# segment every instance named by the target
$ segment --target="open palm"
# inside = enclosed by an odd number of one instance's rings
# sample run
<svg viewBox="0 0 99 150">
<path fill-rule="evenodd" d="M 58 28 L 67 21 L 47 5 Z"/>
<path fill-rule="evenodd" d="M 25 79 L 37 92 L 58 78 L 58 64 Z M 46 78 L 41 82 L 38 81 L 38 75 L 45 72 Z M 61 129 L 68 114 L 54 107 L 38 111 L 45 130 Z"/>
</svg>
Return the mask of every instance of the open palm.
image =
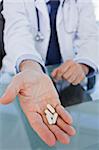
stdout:
<svg viewBox="0 0 99 150">
<path fill-rule="evenodd" d="M 72 123 L 72 119 L 68 112 L 61 106 L 59 98 L 55 88 L 51 80 L 48 76 L 43 73 L 39 73 L 35 71 L 25 71 L 15 76 L 11 83 L 6 90 L 5 94 L 4 95 L 0 100 L 1 103 L 5 104 L 10 102 L 18 95 L 21 107 L 27 118 L 31 126 L 38 134 L 44 142 L 51 146 L 55 144 L 56 140 L 57 140 L 64 144 L 68 144 L 69 142 L 69 136 L 71 136 L 75 134 L 75 130 L 74 129 L 71 125 Z M 45 116 L 44 111 L 46 108 L 47 104 L 51 104 L 55 109 L 59 116 L 55 125 L 49 125 L 47 121 Z"/>
</svg>

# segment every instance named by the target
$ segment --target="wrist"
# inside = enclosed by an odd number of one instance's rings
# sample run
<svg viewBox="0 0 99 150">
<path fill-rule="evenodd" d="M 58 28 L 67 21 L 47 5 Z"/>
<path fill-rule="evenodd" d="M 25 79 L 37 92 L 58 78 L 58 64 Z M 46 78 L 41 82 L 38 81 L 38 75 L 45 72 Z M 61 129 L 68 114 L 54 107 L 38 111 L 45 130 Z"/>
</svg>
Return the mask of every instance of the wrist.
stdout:
<svg viewBox="0 0 99 150">
<path fill-rule="evenodd" d="M 21 72 L 27 70 L 32 70 L 37 71 L 41 73 L 43 73 L 42 66 L 41 68 L 40 64 L 34 61 L 28 60 L 26 60 L 22 62 L 19 67 Z"/>
</svg>

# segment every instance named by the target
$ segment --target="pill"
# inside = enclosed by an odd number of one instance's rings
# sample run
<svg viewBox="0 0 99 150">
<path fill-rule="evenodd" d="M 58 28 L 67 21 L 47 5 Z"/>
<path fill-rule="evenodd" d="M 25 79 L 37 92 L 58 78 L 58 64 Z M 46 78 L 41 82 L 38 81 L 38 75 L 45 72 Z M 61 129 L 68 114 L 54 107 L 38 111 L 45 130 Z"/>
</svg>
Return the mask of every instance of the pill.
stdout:
<svg viewBox="0 0 99 150">
<path fill-rule="evenodd" d="M 45 112 L 45 114 L 51 116 L 49 117 L 53 117 L 53 115 L 50 111 L 46 109 Z"/>
<path fill-rule="evenodd" d="M 49 104 L 47 104 L 47 106 L 48 110 L 52 113 L 55 113 L 55 109 Z"/>
<path fill-rule="evenodd" d="M 47 120 L 49 124 L 53 124 L 54 115 L 48 110 L 46 108 L 45 112 Z M 55 121 L 54 120 L 54 122 L 55 122 Z"/>
<path fill-rule="evenodd" d="M 58 114 L 56 113 L 54 113 L 53 118 L 53 124 L 55 124 L 57 120 L 58 116 Z"/>
<path fill-rule="evenodd" d="M 53 117 L 52 117 L 48 114 L 47 113 L 46 117 L 49 124 L 52 125 L 53 123 Z"/>
</svg>

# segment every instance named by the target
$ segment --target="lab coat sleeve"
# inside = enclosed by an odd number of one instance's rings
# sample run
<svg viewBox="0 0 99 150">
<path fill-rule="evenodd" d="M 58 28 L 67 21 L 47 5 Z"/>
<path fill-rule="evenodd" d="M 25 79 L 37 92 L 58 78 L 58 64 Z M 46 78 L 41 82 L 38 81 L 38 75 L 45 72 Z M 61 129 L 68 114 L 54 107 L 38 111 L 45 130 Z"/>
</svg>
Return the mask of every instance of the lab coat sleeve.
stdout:
<svg viewBox="0 0 99 150">
<path fill-rule="evenodd" d="M 41 56 L 40 55 L 36 50 L 34 45 L 34 41 L 33 36 L 30 29 L 30 24 L 27 17 L 24 2 L 24 0 L 4 0 L 4 8 L 3 12 L 2 12 L 5 19 L 5 24 L 4 37 L 5 49 L 10 62 L 11 62 L 12 70 L 15 68 L 16 61 L 21 57 L 21 61 L 23 56 L 29 55 L 28 56 L 28 60 L 29 58 L 31 59 L 38 62 L 39 63 L 43 66 L 44 66 L 44 63 Z"/>
<path fill-rule="evenodd" d="M 39 62 L 37 58 L 37 60 L 33 58 L 35 57 L 31 54 L 24 54 L 26 55 L 22 55 L 17 59 L 15 67 L 16 71 L 16 73 L 19 73 L 20 71 L 20 64 L 24 61 L 28 60 L 35 61 L 39 63 L 41 67 L 43 72 L 46 73 L 46 67 L 45 66 L 41 61 Z"/>
<path fill-rule="evenodd" d="M 76 37 L 74 43 L 74 47 L 77 54 L 76 53 L 75 60 L 76 62 L 85 64 L 89 66 L 94 69 L 95 73 L 97 73 L 99 69 L 98 70 L 99 62 L 99 47 L 98 43 L 99 45 L 98 31 L 97 27 L 94 13 L 94 9 L 93 4 L 89 1 L 91 0 L 78 0 L 78 5 L 79 17 L 80 19 L 78 21 L 78 27 Z"/>
</svg>

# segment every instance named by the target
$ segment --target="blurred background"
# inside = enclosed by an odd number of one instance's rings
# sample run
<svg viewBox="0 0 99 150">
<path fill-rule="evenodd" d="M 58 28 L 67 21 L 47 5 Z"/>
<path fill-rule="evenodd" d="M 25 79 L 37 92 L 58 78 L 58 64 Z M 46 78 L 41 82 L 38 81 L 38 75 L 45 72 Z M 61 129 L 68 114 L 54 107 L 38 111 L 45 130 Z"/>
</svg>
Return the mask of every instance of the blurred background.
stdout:
<svg viewBox="0 0 99 150">
<path fill-rule="evenodd" d="M 66 108 L 71 114 L 73 118 L 74 122 L 73 121 L 75 129 L 76 127 L 77 132 L 76 136 L 71 139 L 71 144 L 69 145 L 62 145 L 59 143 L 54 147 L 50 148 L 42 142 L 35 132 L 32 129 L 28 123 L 28 122 L 21 110 L 17 98 L 14 102 L 9 105 L 0 105 L 0 150 L 51 150 L 99 150 L 99 75 L 96 75 L 90 78 L 86 78 L 82 83 L 82 85 L 85 90 L 84 92 L 88 94 L 86 95 L 84 94 L 82 89 L 80 88 L 79 90 L 79 85 L 76 90 L 72 87 L 68 88 L 66 94 L 67 92 L 66 99 L 72 100 L 73 99 L 75 103 L 78 97 L 78 101 L 81 103 L 81 101 L 79 101 L 80 100 L 84 98 L 86 102 L 87 103 L 83 103 L 78 105 L 74 105 Z M 0 14 L 0 96 L 1 96 L 7 85 L 11 80 L 13 75 L 15 75 L 13 73 L 6 71 L 8 70 L 4 68 L 4 65 L 2 68 L 2 61 L 5 54 L 3 40 L 3 35 L 4 21 L 2 15 Z M 94 7 L 95 9 L 96 21 L 98 29 L 98 36 L 99 34 L 99 0 L 93 0 Z M 0 11 L 1 13 L 2 7 L 2 5 L 0 5 Z M 91 101 L 89 95 L 92 97 Z M 73 98 L 68 97 L 68 95 L 72 97 Z M 74 97 L 73 97 L 72 96 L 74 92 Z"/>
<path fill-rule="evenodd" d="M 92 0 L 94 5 L 95 9 L 96 20 L 99 21 L 99 0 Z"/>
<path fill-rule="evenodd" d="M 99 75 L 97 75 L 96 78 L 95 86 L 92 93 L 91 94 L 93 98 L 94 99 L 99 98 Z M 98 36 L 99 34 L 99 0 L 92 0 L 94 5 L 96 18 L 98 29 Z"/>
</svg>

